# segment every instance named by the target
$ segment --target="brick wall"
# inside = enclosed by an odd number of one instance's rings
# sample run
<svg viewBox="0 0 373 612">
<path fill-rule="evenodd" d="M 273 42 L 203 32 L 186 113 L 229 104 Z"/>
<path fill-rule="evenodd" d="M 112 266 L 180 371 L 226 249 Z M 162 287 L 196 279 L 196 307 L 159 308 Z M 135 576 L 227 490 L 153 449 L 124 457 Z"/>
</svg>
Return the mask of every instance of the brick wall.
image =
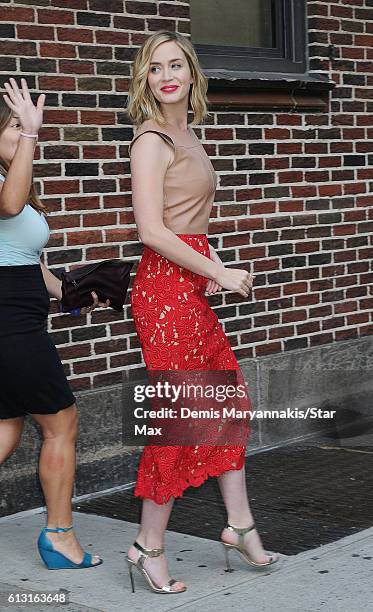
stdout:
<svg viewBox="0 0 373 612">
<path fill-rule="evenodd" d="M 196 129 L 220 177 L 209 235 L 225 263 L 239 262 L 256 274 L 254 299 L 247 301 L 228 291 L 208 298 L 222 322 L 239 359 L 336 342 L 373 333 L 372 252 L 373 213 L 370 183 L 372 175 L 373 0 L 308 1 L 310 71 L 329 75 L 335 82 L 328 113 L 250 112 L 214 112 L 209 124 Z M 144 0 L 42 0 L 18 2 L 0 0 L 0 83 L 11 75 L 25 76 L 31 88 L 47 93 L 47 105 L 36 170 L 43 198 L 52 211 L 48 219 L 52 232 L 46 255 L 48 265 L 57 271 L 71 265 L 115 257 L 134 259 L 141 254 L 131 206 L 128 146 L 133 131 L 124 112 L 131 63 L 137 47 L 150 32 L 163 28 L 189 33 L 189 2 Z M 143 364 L 129 305 L 122 315 L 109 310 L 78 318 L 57 313 L 57 303 L 52 299 L 49 327 L 74 390 L 96 388 L 121 382 L 123 368 L 138 368 Z M 336 59 L 330 60 L 327 53 L 330 43 L 338 50 Z"/>
</svg>

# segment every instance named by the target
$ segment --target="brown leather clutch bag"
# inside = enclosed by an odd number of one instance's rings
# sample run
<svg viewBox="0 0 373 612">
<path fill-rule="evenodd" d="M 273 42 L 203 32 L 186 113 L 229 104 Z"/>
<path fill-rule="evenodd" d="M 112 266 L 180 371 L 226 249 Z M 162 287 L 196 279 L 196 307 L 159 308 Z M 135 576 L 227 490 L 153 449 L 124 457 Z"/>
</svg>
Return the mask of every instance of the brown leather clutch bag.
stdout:
<svg viewBox="0 0 373 612">
<path fill-rule="evenodd" d="M 61 273 L 62 289 L 61 312 L 67 312 L 87 306 L 91 305 L 93 300 L 91 291 L 95 291 L 100 302 L 105 302 L 108 298 L 110 301 L 110 307 L 118 311 L 122 311 L 125 301 L 130 279 L 130 271 L 134 263 L 118 260 L 108 260 L 100 262 L 85 265 L 68 272 Z"/>
</svg>

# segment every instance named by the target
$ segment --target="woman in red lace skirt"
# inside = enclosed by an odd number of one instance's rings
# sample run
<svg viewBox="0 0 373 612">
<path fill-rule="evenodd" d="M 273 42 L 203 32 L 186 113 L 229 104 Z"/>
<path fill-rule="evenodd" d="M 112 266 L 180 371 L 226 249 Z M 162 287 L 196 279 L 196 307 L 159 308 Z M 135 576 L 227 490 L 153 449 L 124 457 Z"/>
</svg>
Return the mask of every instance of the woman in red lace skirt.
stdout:
<svg viewBox="0 0 373 612">
<path fill-rule="evenodd" d="M 193 111 L 195 124 L 200 123 L 207 114 L 206 103 L 207 81 L 200 68 L 194 49 L 189 40 L 175 32 L 161 31 L 150 36 L 138 51 L 134 64 L 127 111 L 138 127 L 130 145 L 133 205 L 139 236 L 144 245 L 131 296 L 132 311 L 147 371 L 166 370 L 170 372 L 240 371 L 236 358 L 216 315 L 210 307 L 206 295 L 225 289 L 238 293 L 248 299 L 254 277 L 242 268 L 226 268 L 207 239 L 207 230 L 217 183 L 217 176 L 203 146 L 187 122 L 189 101 Z M 245 475 L 245 446 L 241 444 L 207 445 L 197 443 L 186 445 L 168 445 L 152 444 L 145 447 L 139 464 L 135 495 L 143 498 L 141 524 L 138 536 L 127 557 L 133 587 L 132 567 L 141 571 L 154 592 L 179 593 L 186 589 L 184 583 L 170 579 L 163 548 L 165 531 L 174 500 L 189 486 L 199 486 L 210 476 L 217 476 L 228 515 L 228 523 L 221 536 L 225 551 L 236 547 L 248 563 L 256 567 L 266 567 L 278 560 L 278 555 L 266 554 L 254 525 L 247 497 Z"/>
</svg>

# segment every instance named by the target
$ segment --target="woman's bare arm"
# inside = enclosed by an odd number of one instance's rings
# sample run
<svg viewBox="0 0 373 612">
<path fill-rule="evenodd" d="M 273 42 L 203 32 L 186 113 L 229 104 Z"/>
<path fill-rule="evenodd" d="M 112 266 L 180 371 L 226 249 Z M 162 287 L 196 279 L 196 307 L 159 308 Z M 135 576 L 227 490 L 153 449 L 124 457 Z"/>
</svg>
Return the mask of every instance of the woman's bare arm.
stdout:
<svg viewBox="0 0 373 612">
<path fill-rule="evenodd" d="M 156 134 L 150 132 L 142 135 L 133 145 L 131 149 L 131 165 L 133 204 L 135 219 L 141 241 L 160 254 L 177 264 L 215 282 L 226 289 L 238 292 L 244 297 L 248 297 L 252 284 L 251 275 L 245 270 L 237 268 L 227 268 L 220 262 L 204 256 L 196 251 L 165 226 L 163 222 L 164 192 L 164 181 L 167 168 L 171 161 L 171 148 Z"/>
<path fill-rule="evenodd" d="M 63 282 L 55 276 L 45 265 L 41 260 L 40 262 L 41 268 L 45 284 L 48 292 L 50 296 L 55 298 L 61 301 L 62 297 L 62 291 L 61 287 Z"/>
<path fill-rule="evenodd" d="M 163 222 L 163 209 L 164 203 L 163 190 L 165 174 L 170 161 L 171 149 L 156 133 L 145 133 L 134 143 L 131 152 L 132 198 L 135 218 L 140 239 L 143 243 L 175 263 L 207 278 L 215 279 L 221 268 L 218 264 L 196 251 L 165 226 Z"/>
<path fill-rule="evenodd" d="M 20 135 L 16 152 L 10 164 L 5 181 L 0 192 L 0 217 L 11 217 L 21 213 L 29 197 L 32 180 L 32 170 L 36 140 L 32 135 L 37 135 L 42 123 L 45 95 L 39 95 L 35 106 L 32 101 L 25 78 L 21 78 L 21 90 L 13 77 L 9 81 L 4 84 L 7 93 L 3 96 L 13 115 L 10 121 L 16 123 L 14 129 L 17 129 L 18 122 L 20 130 L 29 136 Z"/>
<path fill-rule="evenodd" d="M 30 192 L 32 180 L 32 170 L 35 146 L 35 140 L 30 138 L 21 137 L 15 154 L 4 181 L 0 181 L 0 217 L 9 218 L 18 214 L 22 211 L 28 199 Z"/>
</svg>

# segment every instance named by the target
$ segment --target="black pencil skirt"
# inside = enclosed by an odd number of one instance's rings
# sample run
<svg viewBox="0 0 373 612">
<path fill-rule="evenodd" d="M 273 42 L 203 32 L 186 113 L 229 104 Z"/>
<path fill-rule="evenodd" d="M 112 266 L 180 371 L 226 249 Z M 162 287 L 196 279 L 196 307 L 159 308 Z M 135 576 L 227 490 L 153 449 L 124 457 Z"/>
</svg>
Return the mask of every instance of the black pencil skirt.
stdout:
<svg viewBox="0 0 373 612">
<path fill-rule="evenodd" d="M 46 330 L 46 321 L 49 310 L 50 301 L 40 265 L 0 266 L 0 419 L 8 419 L 30 414 L 53 414 L 72 405 L 76 400 L 70 388 L 55 346 Z"/>
</svg>

